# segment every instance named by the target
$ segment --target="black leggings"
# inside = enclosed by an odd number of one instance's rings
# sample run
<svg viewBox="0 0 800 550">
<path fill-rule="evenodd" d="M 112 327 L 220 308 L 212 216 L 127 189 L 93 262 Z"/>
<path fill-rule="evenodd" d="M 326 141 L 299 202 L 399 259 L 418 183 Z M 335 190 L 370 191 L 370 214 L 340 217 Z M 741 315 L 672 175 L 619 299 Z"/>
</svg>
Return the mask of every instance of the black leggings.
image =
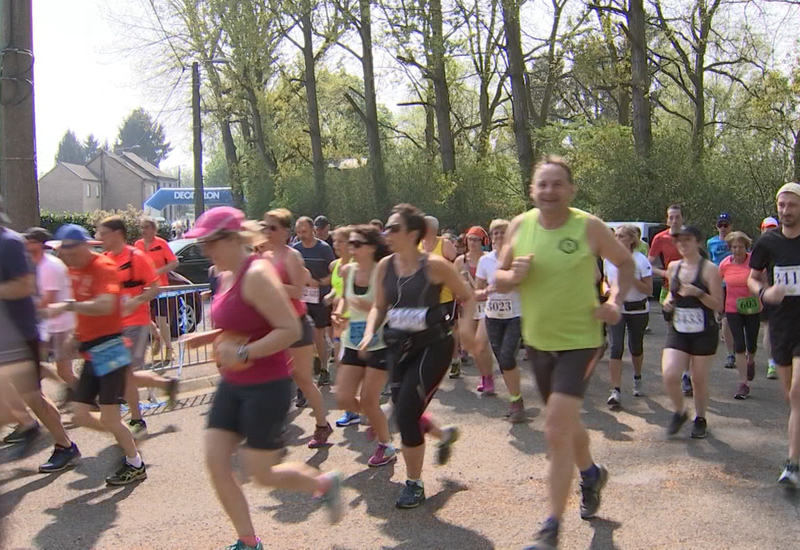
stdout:
<svg viewBox="0 0 800 550">
<path fill-rule="evenodd" d="M 610 348 L 610 359 L 622 359 L 623 353 L 626 326 L 628 331 L 628 348 L 631 356 L 637 357 L 643 355 L 643 343 L 645 332 L 649 319 L 649 313 L 643 314 L 623 314 L 622 319 L 618 324 L 609 327 L 611 341 Z"/>
<path fill-rule="evenodd" d="M 521 319 L 517 317 L 509 319 L 503 319 L 485 318 L 487 332 L 492 349 L 501 371 L 505 372 L 516 368 L 517 356 L 520 347 L 521 325 Z"/>
<path fill-rule="evenodd" d="M 395 407 L 395 418 L 398 425 L 404 447 L 418 447 L 424 443 L 424 435 L 419 421 L 449 367 L 454 348 L 454 340 L 451 335 L 441 340 L 408 355 L 401 361 L 393 364 L 390 376 L 393 403 Z"/>
<path fill-rule="evenodd" d="M 745 315 L 738 313 L 725 313 L 733 337 L 735 352 L 740 354 L 746 351 L 752 355 L 756 353 L 760 326 L 760 314 Z"/>
</svg>

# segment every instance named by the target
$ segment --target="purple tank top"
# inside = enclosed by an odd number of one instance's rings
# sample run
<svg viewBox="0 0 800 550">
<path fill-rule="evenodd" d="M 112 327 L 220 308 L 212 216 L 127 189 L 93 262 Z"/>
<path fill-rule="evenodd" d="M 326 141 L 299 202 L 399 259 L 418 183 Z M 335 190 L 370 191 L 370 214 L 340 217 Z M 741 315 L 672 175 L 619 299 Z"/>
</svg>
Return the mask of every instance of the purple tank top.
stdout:
<svg viewBox="0 0 800 550">
<path fill-rule="evenodd" d="M 211 306 L 211 315 L 215 328 L 250 336 L 250 341 L 256 341 L 262 338 L 272 331 L 272 327 L 265 318 L 242 297 L 242 284 L 244 275 L 255 260 L 260 258 L 256 255 L 252 255 L 247 260 L 232 286 L 224 291 L 218 291 L 213 298 Z M 254 360 L 253 365 L 243 371 L 231 372 L 221 371 L 224 381 L 234 384 L 245 385 L 258 384 L 280 379 L 288 378 L 291 374 L 289 359 L 285 351 L 281 351 L 273 355 Z"/>
</svg>

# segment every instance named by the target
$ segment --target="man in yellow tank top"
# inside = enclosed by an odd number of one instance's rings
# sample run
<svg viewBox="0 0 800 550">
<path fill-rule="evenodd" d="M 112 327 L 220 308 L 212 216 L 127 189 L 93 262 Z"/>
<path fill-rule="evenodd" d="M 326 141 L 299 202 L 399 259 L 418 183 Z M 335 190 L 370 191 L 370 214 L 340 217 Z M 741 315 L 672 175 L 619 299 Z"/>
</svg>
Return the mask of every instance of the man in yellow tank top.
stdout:
<svg viewBox="0 0 800 550">
<path fill-rule="evenodd" d="M 602 322 L 612 325 L 621 321 L 622 301 L 632 283 L 634 268 L 632 257 L 608 230 L 603 221 L 585 212 L 570 207 L 576 192 L 569 165 L 558 157 L 547 157 L 536 166 L 531 183 L 531 197 L 537 207 L 515 218 L 509 226 L 506 242 L 501 253 L 496 279 L 497 292 L 519 291 L 521 302 L 522 332 L 539 390 L 546 404 L 545 430 L 549 453 L 550 513 L 530 549 L 549 550 L 557 549 L 559 526 L 570 492 L 575 466 L 581 473 L 581 517 L 586 520 L 595 516 L 601 501 L 601 492 L 608 479 L 608 470 L 592 461 L 588 435 L 580 419 L 583 397 L 603 342 Z M 600 305 L 595 287 L 597 256 L 605 258 L 618 267 L 618 286 L 612 287 L 608 302 Z"/>
</svg>

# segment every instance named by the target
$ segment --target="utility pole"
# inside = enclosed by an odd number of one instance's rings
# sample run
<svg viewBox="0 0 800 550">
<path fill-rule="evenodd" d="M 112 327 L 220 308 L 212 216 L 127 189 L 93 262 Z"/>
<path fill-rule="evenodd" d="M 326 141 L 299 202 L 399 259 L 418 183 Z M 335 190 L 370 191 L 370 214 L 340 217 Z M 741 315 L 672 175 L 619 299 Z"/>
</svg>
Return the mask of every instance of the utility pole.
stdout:
<svg viewBox="0 0 800 550">
<path fill-rule="evenodd" d="M 204 212 L 202 148 L 202 125 L 200 107 L 200 85 L 199 62 L 192 62 L 192 101 L 193 123 L 193 144 L 194 166 L 194 198 L 195 220 Z"/>
<path fill-rule="evenodd" d="M 39 225 L 39 202 L 35 148 L 33 55 L 32 40 L 32 0 L 0 0 L 0 49 L 0 66 L 3 70 L 0 74 L 0 192 L 3 196 L 14 227 L 20 230 Z"/>
</svg>

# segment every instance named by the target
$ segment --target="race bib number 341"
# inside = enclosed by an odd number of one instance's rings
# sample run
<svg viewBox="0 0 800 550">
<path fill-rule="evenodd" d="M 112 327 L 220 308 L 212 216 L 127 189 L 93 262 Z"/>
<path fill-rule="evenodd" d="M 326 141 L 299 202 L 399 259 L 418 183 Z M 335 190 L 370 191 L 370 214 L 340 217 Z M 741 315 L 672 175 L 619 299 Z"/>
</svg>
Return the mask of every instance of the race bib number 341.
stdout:
<svg viewBox="0 0 800 550">
<path fill-rule="evenodd" d="M 773 272 L 774 284 L 781 284 L 786 286 L 786 295 L 791 296 L 800 296 L 800 266 L 775 266 Z"/>
</svg>

